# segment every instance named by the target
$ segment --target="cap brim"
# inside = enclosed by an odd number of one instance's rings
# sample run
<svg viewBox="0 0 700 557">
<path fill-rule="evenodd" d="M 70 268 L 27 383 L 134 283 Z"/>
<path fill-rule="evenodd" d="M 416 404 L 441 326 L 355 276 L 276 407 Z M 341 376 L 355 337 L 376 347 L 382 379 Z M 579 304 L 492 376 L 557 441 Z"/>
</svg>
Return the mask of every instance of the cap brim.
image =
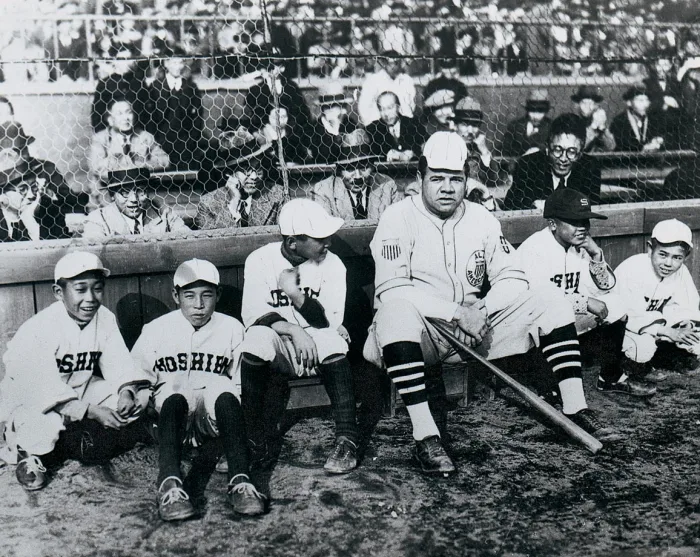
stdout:
<svg viewBox="0 0 700 557">
<path fill-rule="evenodd" d="M 326 101 L 318 101 L 318 105 L 321 106 L 328 106 L 339 105 L 350 104 L 355 100 L 351 98 L 343 98 L 341 99 L 337 99 Z"/>
<path fill-rule="evenodd" d="M 132 188 L 140 186 L 148 187 L 152 182 L 148 179 L 142 179 L 138 180 L 125 182 L 111 183 L 105 183 L 104 188 L 109 190 L 113 189 L 128 188 Z"/>
<path fill-rule="evenodd" d="M 320 239 L 329 237 L 336 233 L 343 225 L 345 221 L 339 217 L 330 217 L 323 227 L 322 227 L 312 235 L 310 234 L 305 234 L 308 236 L 316 239 Z"/>
<path fill-rule="evenodd" d="M 263 154 L 267 151 L 272 148 L 273 144 L 271 143 L 267 143 L 256 150 L 250 153 L 235 159 L 216 164 L 215 163 L 214 168 L 220 169 L 225 168 L 229 168 L 239 166 L 243 163 L 258 157 Z"/>
<path fill-rule="evenodd" d="M 579 212 L 575 213 L 563 212 L 558 212 L 554 214 L 546 213 L 542 216 L 545 218 L 556 218 L 562 220 L 577 220 L 592 219 L 607 220 L 608 216 L 590 211 L 586 212 Z"/>
</svg>

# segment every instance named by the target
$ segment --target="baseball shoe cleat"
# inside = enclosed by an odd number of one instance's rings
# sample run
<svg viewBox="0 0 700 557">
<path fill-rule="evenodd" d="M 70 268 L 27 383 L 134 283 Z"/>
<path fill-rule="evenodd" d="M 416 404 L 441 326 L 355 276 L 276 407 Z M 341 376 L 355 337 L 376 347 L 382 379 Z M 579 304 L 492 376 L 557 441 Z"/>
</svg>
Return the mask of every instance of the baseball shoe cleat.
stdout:
<svg viewBox="0 0 700 557">
<path fill-rule="evenodd" d="M 226 474 L 228 473 L 228 463 L 227 459 L 225 455 L 222 455 L 220 459 L 218 461 L 215 468 L 216 472 Z"/>
<path fill-rule="evenodd" d="M 31 455 L 24 458 L 18 462 L 15 473 L 19 482 L 26 491 L 34 491 L 42 489 L 47 484 L 46 469 L 38 456 Z"/>
<path fill-rule="evenodd" d="M 267 499 L 265 495 L 261 494 L 250 481 L 250 478 L 245 474 L 238 474 L 229 481 L 227 494 L 229 503 L 237 514 L 248 516 L 252 516 L 259 515 L 264 513 Z"/>
<path fill-rule="evenodd" d="M 654 395 L 657 390 L 655 386 L 647 386 L 642 383 L 625 377 L 621 380 L 616 382 L 607 382 L 599 377 L 597 381 L 597 390 L 605 392 L 627 394 L 634 397 L 649 397 Z"/>
<path fill-rule="evenodd" d="M 456 468 L 452 460 L 447 454 L 438 435 L 433 435 L 420 441 L 416 441 L 416 444 L 413 455 L 420 465 L 423 472 L 427 474 L 439 474 L 448 475 L 456 472 Z"/>
<path fill-rule="evenodd" d="M 158 491 L 158 510 L 160 518 L 165 521 L 171 521 L 184 520 L 197 514 L 192 504 L 188 495 L 182 487 L 182 481 L 178 477 L 170 476 L 162 481 Z"/>
<path fill-rule="evenodd" d="M 611 442 L 623 439 L 622 435 L 616 432 L 614 428 L 604 426 L 597 416 L 595 412 L 588 407 L 574 414 L 567 416 L 570 420 L 585 431 L 593 436 L 601 442 Z"/>
<path fill-rule="evenodd" d="M 330 474 L 345 474 L 350 472 L 357 467 L 358 463 L 357 451 L 358 449 L 357 444 L 345 437 L 340 436 L 336 441 L 335 445 L 324 466 L 324 470 Z"/>
</svg>

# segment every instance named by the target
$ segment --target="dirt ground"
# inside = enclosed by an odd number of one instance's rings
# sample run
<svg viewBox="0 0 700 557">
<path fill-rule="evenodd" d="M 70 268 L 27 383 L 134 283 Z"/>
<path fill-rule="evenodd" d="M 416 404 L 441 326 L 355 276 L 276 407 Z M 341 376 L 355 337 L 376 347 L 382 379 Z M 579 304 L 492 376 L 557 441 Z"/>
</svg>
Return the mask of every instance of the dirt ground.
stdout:
<svg viewBox="0 0 700 557">
<path fill-rule="evenodd" d="M 272 504 L 267 516 L 243 519 L 233 516 L 226 504 L 224 475 L 214 474 L 209 484 L 201 518 L 175 525 L 158 520 L 155 495 L 156 447 L 141 445 L 106 466 L 86 467 L 70 460 L 41 492 L 25 493 L 15 480 L 12 466 L 0 469 L 0 553 L 3 557 L 290 556 L 318 557 L 335 556 L 579 556 L 590 555 L 635 557 L 700 555 L 700 436 L 700 374 L 675 374 L 659 385 L 659 394 L 648 403 L 590 391 L 590 404 L 601 411 L 607 421 L 615 423 L 627 437 L 593 456 L 536 419 L 508 389 L 493 401 L 482 387 L 469 408 L 457 408 L 450 413 L 451 450 L 460 472 L 450 480 L 423 477 L 409 458 L 412 445 L 409 420 L 404 411 L 380 422 L 361 468 L 344 477 L 327 477 L 321 469 L 332 441 L 331 421 L 324 415 L 300 418 L 285 435 L 280 458 L 269 479 Z M 586 385 L 593 385 L 594 370 L 586 369 Z"/>
</svg>

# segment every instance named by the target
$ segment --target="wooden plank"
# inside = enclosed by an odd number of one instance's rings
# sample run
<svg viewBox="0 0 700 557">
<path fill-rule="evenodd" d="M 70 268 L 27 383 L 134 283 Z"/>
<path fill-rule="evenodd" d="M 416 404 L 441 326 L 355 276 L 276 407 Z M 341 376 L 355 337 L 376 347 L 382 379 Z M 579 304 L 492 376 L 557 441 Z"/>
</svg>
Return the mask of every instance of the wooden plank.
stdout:
<svg viewBox="0 0 700 557">
<path fill-rule="evenodd" d="M 0 355 L 4 354 L 6 350 L 8 342 L 12 339 L 19 327 L 35 313 L 35 306 L 34 293 L 32 285 L 12 285 L 0 287 Z M 0 359 L 0 381 L 4 377 L 5 373 L 4 365 Z"/>
<path fill-rule="evenodd" d="M 53 291 L 53 282 L 43 282 L 34 284 L 35 309 L 37 313 L 52 304 L 56 301 Z"/>
<path fill-rule="evenodd" d="M 604 252 L 606 261 L 613 269 L 626 259 L 631 256 L 645 251 L 645 241 L 643 236 L 620 236 L 600 239 L 598 243 L 601 248 Z"/>
<path fill-rule="evenodd" d="M 289 382 L 291 391 L 289 400 L 287 405 L 287 409 L 294 409 L 330 406 L 330 401 L 324 387 L 319 378 L 311 378 L 295 379 Z"/>
<path fill-rule="evenodd" d="M 243 283 L 242 276 L 242 267 L 230 267 L 228 268 L 220 269 L 220 275 L 222 291 L 222 295 L 217 305 L 217 311 L 231 316 L 241 321 L 242 294 L 242 287 Z"/>
<path fill-rule="evenodd" d="M 172 273 L 153 274 L 143 275 L 139 276 L 140 286 L 140 300 L 142 316 L 142 320 L 144 325 L 176 308 L 175 302 L 172 296 Z"/>
<path fill-rule="evenodd" d="M 695 203 L 699 200 L 686 200 L 684 201 L 661 202 L 645 209 L 645 216 L 643 232 L 649 234 L 657 223 L 663 220 L 675 218 L 685 223 L 693 230 L 700 229 L 700 211 Z"/>
</svg>

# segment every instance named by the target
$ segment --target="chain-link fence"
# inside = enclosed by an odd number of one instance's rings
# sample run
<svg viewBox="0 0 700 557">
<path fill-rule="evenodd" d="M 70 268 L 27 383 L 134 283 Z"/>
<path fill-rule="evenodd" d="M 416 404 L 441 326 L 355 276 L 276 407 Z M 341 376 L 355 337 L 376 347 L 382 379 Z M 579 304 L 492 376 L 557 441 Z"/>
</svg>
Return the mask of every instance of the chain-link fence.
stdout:
<svg viewBox="0 0 700 557">
<path fill-rule="evenodd" d="M 98 15 L 65 14 L 7 18 L 9 32 L 0 51 L 2 78 L 0 104 L 0 241 L 137 234 L 275 224 L 280 206 L 290 197 L 309 195 L 343 218 L 376 220 L 389 204 L 420 191 L 417 170 L 423 144 L 434 131 L 454 130 L 468 142 L 467 196 L 493 210 L 539 209 L 550 192 L 561 185 L 583 191 L 597 204 L 700 197 L 695 152 L 700 141 L 697 120 L 700 101 L 700 23 L 663 23 L 658 11 L 607 13 L 585 4 L 585 21 L 547 5 L 535 5 L 526 13 L 516 7 L 498 12 L 454 10 L 457 3 L 429 7 L 394 3 L 389 13 L 381 7 L 352 11 L 352 1 L 325 8 L 313 2 L 271 6 L 255 2 L 223 15 L 142 13 L 119 0 Z"/>
</svg>

